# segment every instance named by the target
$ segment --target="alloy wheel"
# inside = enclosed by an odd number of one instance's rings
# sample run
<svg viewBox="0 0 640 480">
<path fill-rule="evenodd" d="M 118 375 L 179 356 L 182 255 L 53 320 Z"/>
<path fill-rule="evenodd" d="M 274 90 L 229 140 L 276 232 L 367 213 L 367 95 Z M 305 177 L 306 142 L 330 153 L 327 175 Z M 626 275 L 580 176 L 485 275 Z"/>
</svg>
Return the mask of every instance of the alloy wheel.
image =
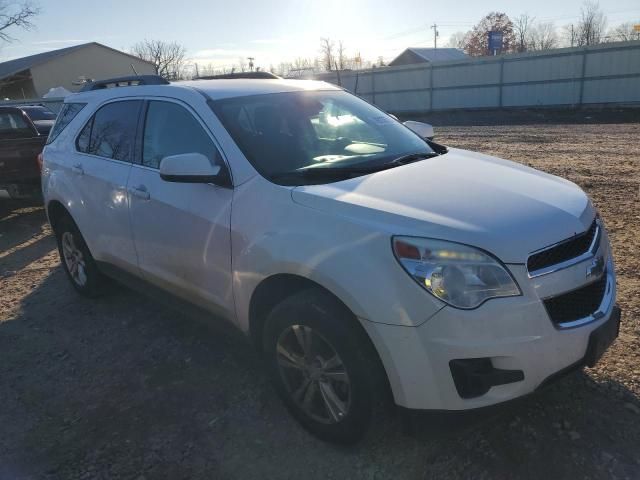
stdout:
<svg viewBox="0 0 640 480">
<path fill-rule="evenodd" d="M 310 327 L 302 325 L 292 325 L 284 330 L 279 336 L 276 353 L 278 368 L 288 392 L 295 404 L 310 417 L 319 422 L 326 424 L 334 424 L 340 422 L 347 416 L 351 403 L 352 390 L 348 374 L 342 360 L 333 347 L 324 337 Z"/>
<path fill-rule="evenodd" d="M 77 247 L 75 239 L 71 232 L 65 231 L 61 238 L 62 250 L 65 263 L 72 279 L 78 286 L 85 286 L 87 282 L 86 265 L 82 251 Z"/>
</svg>

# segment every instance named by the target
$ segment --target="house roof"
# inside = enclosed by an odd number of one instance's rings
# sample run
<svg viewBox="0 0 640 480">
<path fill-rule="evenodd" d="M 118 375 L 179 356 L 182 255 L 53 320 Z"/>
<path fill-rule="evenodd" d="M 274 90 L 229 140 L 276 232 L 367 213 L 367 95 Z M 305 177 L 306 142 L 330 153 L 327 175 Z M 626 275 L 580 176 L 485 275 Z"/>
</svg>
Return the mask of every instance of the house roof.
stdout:
<svg viewBox="0 0 640 480">
<path fill-rule="evenodd" d="M 57 57 L 63 56 L 77 50 L 91 46 L 97 46 L 111 50 L 118 53 L 132 57 L 140 61 L 145 61 L 121 51 L 113 49 L 109 47 L 96 42 L 90 42 L 73 46 L 32 55 L 0 63 L 0 80 L 29 69 L 35 66 L 49 61 Z"/>
<path fill-rule="evenodd" d="M 467 55 L 462 50 L 455 48 L 408 48 L 389 64 L 392 64 L 407 52 L 411 52 L 420 57 L 427 62 L 432 62 L 452 60 L 458 60 L 467 58 Z"/>
</svg>

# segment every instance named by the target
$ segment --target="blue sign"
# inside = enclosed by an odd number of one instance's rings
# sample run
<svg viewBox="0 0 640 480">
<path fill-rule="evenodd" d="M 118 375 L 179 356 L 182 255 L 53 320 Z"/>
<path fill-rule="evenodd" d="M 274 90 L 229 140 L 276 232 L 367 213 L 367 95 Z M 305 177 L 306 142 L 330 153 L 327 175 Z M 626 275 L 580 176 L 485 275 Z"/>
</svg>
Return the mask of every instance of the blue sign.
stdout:
<svg viewBox="0 0 640 480">
<path fill-rule="evenodd" d="M 503 32 L 499 31 L 488 31 L 488 49 L 490 55 L 496 55 L 502 51 L 503 43 Z"/>
</svg>

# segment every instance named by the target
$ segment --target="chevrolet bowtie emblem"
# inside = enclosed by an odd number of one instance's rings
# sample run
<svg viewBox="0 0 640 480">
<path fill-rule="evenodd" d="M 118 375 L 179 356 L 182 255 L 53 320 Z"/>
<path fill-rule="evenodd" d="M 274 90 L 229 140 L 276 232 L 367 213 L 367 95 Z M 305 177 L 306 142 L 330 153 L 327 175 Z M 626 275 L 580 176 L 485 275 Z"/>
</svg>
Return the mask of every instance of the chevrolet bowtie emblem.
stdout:
<svg viewBox="0 0 640 480">
<path fill-rule="evenodd" d="M 598 278 L 604 273 L 605 267 L 604 256 L 598 256 L 592 260 L 591 264 L 587 267 L 586 274 L 586 279 Z"/>
</svg>

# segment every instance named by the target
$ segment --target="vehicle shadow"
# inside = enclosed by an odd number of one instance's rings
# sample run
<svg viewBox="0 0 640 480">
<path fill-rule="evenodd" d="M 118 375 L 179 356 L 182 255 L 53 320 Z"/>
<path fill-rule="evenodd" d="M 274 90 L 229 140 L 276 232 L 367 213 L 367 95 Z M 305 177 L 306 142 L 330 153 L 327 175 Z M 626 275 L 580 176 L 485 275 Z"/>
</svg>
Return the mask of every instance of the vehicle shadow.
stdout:
<svg viewBox="0 0 640 480">
<path fill-rule="evenodd" d="M 55 241 L 51 235 L 43 207 L 35 201 L 15 201 L 0 201 L 0 277 L 12 274 L 40 258 L 55 248 Z"/>
<path fill-rule="evenodd" d="M 451 422 L 415 417 L 408 422 L 399 414 L 377 423 L 364 441 L 352 447 L 338 447 L 318 441 L 302 430 L 284 410 L 266 379 L 260 359 L 245 338 L 217 321 L 210 327 L 127 289 L 117 288 L 103 298 L 90 300 L 79 297 L 68 283 L 60 266 L 38 280 L 19 272 L 3 281 L 9 292 L 26 286 L 31 289 L 16 309 L 0 317 L 0 473 L 0 478 L 211 478 L 507 478 L 609 478 L 613 476 L 636 478 L 640 475 L 640 413 L 640 400 L 619 382 L 597 382 L 587 374 L 579 374 L 483 418 Z"/>
</svg>

